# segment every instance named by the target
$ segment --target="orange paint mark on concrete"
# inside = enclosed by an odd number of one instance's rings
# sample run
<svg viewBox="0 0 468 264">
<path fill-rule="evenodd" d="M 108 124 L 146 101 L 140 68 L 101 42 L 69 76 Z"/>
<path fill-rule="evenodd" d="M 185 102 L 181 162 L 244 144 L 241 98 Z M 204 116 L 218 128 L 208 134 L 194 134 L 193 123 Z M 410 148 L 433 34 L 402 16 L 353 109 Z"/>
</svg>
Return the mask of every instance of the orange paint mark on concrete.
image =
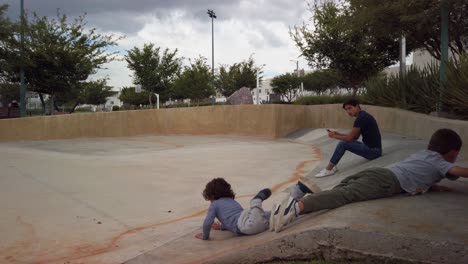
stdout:
<svg viewBox="0 0 468 264">
<path fill-rule="evenodd" d="M 119 240 L 125 236 L 139 232 L 146 229 L 153 228 L 164 225 L 172 224 L 178 222 L 191 218 L 201 216 L 207 213 L 207 209 L 196 212 L 190 215 L 175 219 L 159 223 L 143 226 L 127 230 L 123 232 L 112 238 L 110 242 L 105 245 L 100 247 L 92 245 L 83 245 L 76 247 L 74 255 L 70 256 L 39 260 L 32 263 L 39 264 L 44 264 L 48 263 L 57 262 L 70 261 L 94 256 L 108 252 L 118 248 L 117 244 Z"/>
<path fill-rule="evenodd" d="M 313 145 L 310 145 L 314 152 L 314 158 L 309 160 L 303 161 L 298 164 L 295 171 L 291 176 L 290 178 L 283 182 L 279 183 L 275 185 L 270 189 L 274 192 L 275 192 L 287 185 L 293 182 L 294 182 L 298 181 L 301 176 L 307 171 L 303 170 L 306 165 L 317 162 L 321 160 L 322 156 L 320 149 L 319 149 Z"/>
<path fill-rule="evenodd" d="M 33 225 L 24 221 L 19 215 L 16 219 L 16 222 L 22 226 L 24 230 L 25 235 L 25 239 L 16 242 L 12 245 L 0 251 L 0 255 L 3 255 L 5 260 L 12 263 L 15 263 L 19 260 L 14 256 L 21 256 L 24 249 L 28 249 L 37 244 L 38 240 L 35 230 Z"/>
<path fill-rule="evenodd" d="M 76 261 L 84 258 L 91 257 L 112 251 L 118 248 L 118 243 L 123 237 L 140 232 L 144 230 L 160 226 L 172 224 L 191 218 L 198 217 L 206 214 L 207 210 L 205 209 L 186 216 L 164 222 L 137 227 L 123 232 L 113 237 L 110 242 L 102 246 L 92 245 L 81 245 L 74 248 L 74 253 L 68 256 L 37 260 L 32 263 L 39 264 L 43 264 L 47 263 Z M 312 159 L 299 162 L 296 166 L 294 173 L 285 181 L 275 185 L 271 188 L 273 192 L 277 191 L 288 184 L 296 181 L 307 172 L 304 168 L 308 165 L 320 161 L 322 157 L 321 151 L 313 145 L 308 145 L 312 148 L 314 157 Z M 238 196 L 238 198 L 249 197 L 254 196 L 250 194 L 246 195 Z M 215 255 L 223 254 L 224 252 L 219 253 Z M 215 256 L 214 255 L 209 257 L 211 258 Z"/>
</svg>

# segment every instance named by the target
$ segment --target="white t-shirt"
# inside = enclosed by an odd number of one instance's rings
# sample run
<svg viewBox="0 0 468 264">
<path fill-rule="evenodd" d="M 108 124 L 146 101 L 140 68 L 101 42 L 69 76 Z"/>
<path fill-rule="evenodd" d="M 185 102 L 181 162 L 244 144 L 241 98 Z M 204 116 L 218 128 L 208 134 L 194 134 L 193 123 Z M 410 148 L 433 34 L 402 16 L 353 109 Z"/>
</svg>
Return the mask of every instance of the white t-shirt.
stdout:
<svg viewBox="0 0 468 264">
<path fill-rule="evenodd" d="M 394 173 L 398 180 L 402 189 L 411 194 L 424 193 L 433 185 L 445 178 L 455 180 L 459 177 L 453 177 L 455 176 L 448 177 L 447 172 L 456 165 L 443 159 L 440 153 L 428 150 L 424 150 L 416 153 L 404 160 L 388 168 Z"/>
</svg>

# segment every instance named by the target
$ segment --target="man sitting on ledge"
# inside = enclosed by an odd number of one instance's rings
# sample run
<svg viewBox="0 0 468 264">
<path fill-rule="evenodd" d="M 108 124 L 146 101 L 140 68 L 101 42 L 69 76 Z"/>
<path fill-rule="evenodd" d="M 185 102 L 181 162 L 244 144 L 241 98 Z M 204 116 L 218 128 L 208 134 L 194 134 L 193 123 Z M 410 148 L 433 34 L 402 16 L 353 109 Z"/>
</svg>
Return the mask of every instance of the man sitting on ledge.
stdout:
<svg viewBox="0 0 468 264">
<path fill-rule="evenodd" d="M 378 125 L 374 117 L 365 111 L 361 110 L 359 103 L 356 99 L 350 99 L 343 104 L 343 109 L 352 117 L 356 117 L 352 130 L 349 134 L 343 134 L 333 131 L 327 129 L 329 137 L 340 140 L 326 168 L 320 171 L 315 177 L 324 177 L 332 175 L 337 171 L 337 165 L 340 160 L 347 150 L 355 154 L 370 160 L 376 159 L 382 155 L 382 151 L 381 136 Z M 362 134 L 362 142 L 357 140 Z"/>
<path fill-rule="evenodd" d="M 453 164 L 456 160 L 462 145 L 462 140 L 457 133 L 449 129 L 439 129 L 432 136 L 426 150 L 419 151 L 402 161 L 395 164 L 389 168 L 370 168 L 345 178 L 340 184 L 330 190 L 313 193 L 304 183 L 298 182 L 297 186 L 305 196 L 297 197 L 290 196 L 279 205 L 275 205 L 270 222 L 270 230 L 274 229 L 277 233 L 301 214 L 306 214 L 326 209 L 333 209 L 350 203 L 389 197 L 403 193 L 411 195 L 422 194 L 430 189 L 438 191 L 450 190 L 446 187 L 435 185 L 444 178 L 455 180 L 459 177 L 468 178 L 468 169 Z"/>
</svg>

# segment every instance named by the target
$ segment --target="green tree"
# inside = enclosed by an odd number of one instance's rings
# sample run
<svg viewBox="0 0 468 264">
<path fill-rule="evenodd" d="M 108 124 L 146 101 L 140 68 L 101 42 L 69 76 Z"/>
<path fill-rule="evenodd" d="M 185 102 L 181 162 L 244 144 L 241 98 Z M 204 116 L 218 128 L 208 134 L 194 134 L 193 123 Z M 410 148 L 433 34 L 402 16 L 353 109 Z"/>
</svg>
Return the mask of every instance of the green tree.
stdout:
<svg viewBox="0 0 468 264">
<path fill-rule="evenodd" d="M 316 92 L 319 95 L 328 90 L 332 91 L 338 88 L 343 86 L 341 77 L 337 71 L 329 69 L 324 69 L 322 70 L 318 70 L 311 73 L 305 75 L 302 79 L 303 85 L 305 90 L 312 91 Z"/>
<path fill-rule="evenodd" d="M 27 84 L 31 91 L 38 92 L 42 100 L 42 94 L 49 94 L 52 99 L 56 97 L 66 97 L 70 94 L 76 94 L 81 85 L 90 75 L 95 73 L 102 65 L 115 59 L 115 53 L 108 52 L 107 48 L 115 45 L 120 38 L 109 35 L 98 34 L 94 28 L 88 30 L 84 15 L 69 23 L 66 15 L 58 14 L 56 18 L 40 17 L 33 13 L 32 20 L 26 15 L 24 28 L 25 36 L 23 57 L 17 53 L 17 58 L 8 62 L 12 67 L 7 74 L 10 81 L 19 82 L 19 69 L 23 64 Z"/>
<path fill-rule="evenodd" d="M 148 105 L 149 103 L 148 99 L 151 94 L 147 91 L 143 91 L 139 93 L 135 92 L 135 87 L 124 87 L 121 91 L 119 98 L 122 102 L 122 103 L 136 106 L 143 105 Z"/>
<path fill-rule="evenodd" d="M 409 0 L 387 1 L 359 0 L 348 0 L 353 11 L 354 24 L 358 27 L 363 26 L 373 29 L 371 34 L 377 37 L 390 36 L 398 38 L 398 34 L 404 34 L 407 40 L 407 49 L 408 53 L 414 48 L 422 48 L 426 50 L 435 58 L 440 59 L 441 4 L 441 0 Z M 468 47 L 468 12 L 468 1 L 464 0 L 448 0 L 449 20 L 449 47 L 452 52 L 459 55 L 467 51 Z"/>
<path fill-rule="evenodd" d="M 228 97 L 233 93 L 239 89 L 243 87 L 247 87 L 253 90 L 256 86 L 256 75 L 258 68 L 255 63 L 251 56 L 247 61 L 236 63 L 230 66 L 225 65 L 221 65 L 215 78 L 215 85 L 220 93 L 224 96 Z M 261 83 L 262 78 L 260 78 Z M 258 73 L 261 74 L 261 71 Z"/>
<path fill-rule="evenodd" d="M 10 66 L 9 62 L 14 61 L 12 55 L 14 55 L 17 47 L 17 43 L 16 39 L 14 35 L 15 31 L 15 25 L 6 17 L 5 13 L 9 5 L 4 4 L 0 6 L 0 78 L 4 79 L 6 73 L 9 69 Z"/>
<path fill-rule="evenodd" d="M 209 66 L 206 61 L 206 58 L 200 57 L 196 59 L 195 58 L 194 62 L 190 61 L 190 66 L 185 66 L 183 71 L 175 82 L 174 87 L 174 94 L 176 98 L 189 98 L 194 101 L 198 102 L 203 99 L 207 98 L 215 93 L 214 92 L 210 84 L 211 78 L 211 70 Z"/>
<path fill-rule="evenodd" d="M 353 10 L 347 5 L 343 5 L 339 6 L 332 2 L 327 2 L 322 5 L 316 5 L 312 8 L 314 25 L 311 29 L 305 24 L 302 26 L 296 26 L 291 32 L 292 37 L 302 54 L 308 61 L 311 66 L 318 68 L 327 68 L 335 70 L 342 76 L 345 86 L 352 88 L 355 94 L 365 80 L 369 77 L 381 71 L 386 67 L 395 63 L 398 58 L 398 42 L 393 36 L 376 38 L 369 33 L 369 28 L 365 27 L 355 27 L 353 23 Z"/>
<path fill-rule="evenodd" d="M 301 82 L 301 78 L 299 77 L 295 74 L 290 73 L 286 73 L 275 77 L 272 79 L 271 84 L 273 92 L 282 96 L 282 98 L 285 98 L 287 102 L 292 102 L 296 97 L 298 92 L 298 88 Z"/>
<path fill-rule="evenodd" d="M 170 92 L 173 84 L 182 66 L 182 58 L 177 57 L 177 49 L 171 51 L 167 48 L 161 52 L 161 47 L 157 47 L 152 43 L 145 43 L 142 49 L 135 47 L 133 49 L 129 50 L 125 58 L 128 68 L 133 71 L 133 83 L 136 85 L 141 85 L 143 90 L 153 93 L 159 94 L 162 101 L 166 101 L 171 96 Z M 150 105 L 152 105 L 151 96 L 148 96 Z"/>
<path fill-rule="evenodd" d="M 118 93 L 116 91 L 112 91 L 112 87 L 107 85 L 107 79 L 100 79 L 100 80 L 85 82 L 83 85 L 83 90 L 82 95 L 83 99 L 83 103 L 95 105 L 101 105 L 106 103 L 106 99 Z"/>
<path fill-rule="evenodd" d="M 2 82 L 0 84 L 0 102 L 5 108 L 11 101 L 15 100 L 19 102 L 19 86 L 20 85 L 12 83 Z"/>
</svg>

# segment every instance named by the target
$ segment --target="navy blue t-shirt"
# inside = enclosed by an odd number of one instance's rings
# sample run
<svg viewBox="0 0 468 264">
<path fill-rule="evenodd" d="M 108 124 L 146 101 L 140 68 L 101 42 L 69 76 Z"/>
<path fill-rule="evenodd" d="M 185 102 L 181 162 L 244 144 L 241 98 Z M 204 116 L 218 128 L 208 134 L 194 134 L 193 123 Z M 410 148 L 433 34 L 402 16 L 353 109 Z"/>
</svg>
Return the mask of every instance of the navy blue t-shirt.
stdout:
<svg viewBox="0 0 468 264">
<path fill-rule="evenodd" d="M 366 112 L 361 110 L 358 115 L 354 123 L 353 127 L 357 127 L 360 128 L 360 132 L 362 136 L 362 142 L 370 148 L 382 148 L 381 141 L 381 135 L 376 121 L 373 116 Z"/>
</svg>

